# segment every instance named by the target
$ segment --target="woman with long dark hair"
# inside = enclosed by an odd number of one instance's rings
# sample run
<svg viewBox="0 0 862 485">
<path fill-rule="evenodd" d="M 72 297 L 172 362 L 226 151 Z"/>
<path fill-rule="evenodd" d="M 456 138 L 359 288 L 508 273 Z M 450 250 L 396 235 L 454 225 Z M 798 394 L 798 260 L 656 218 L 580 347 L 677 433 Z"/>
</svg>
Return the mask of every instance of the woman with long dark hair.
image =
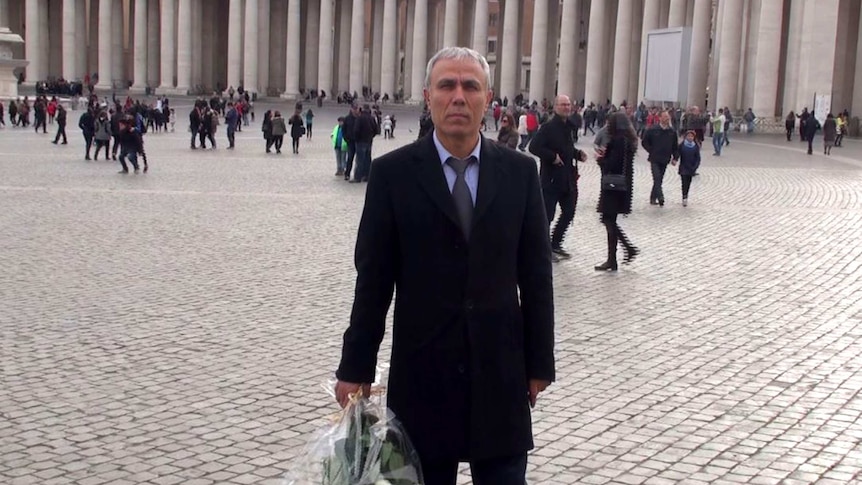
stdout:
<svg viewBox="0 0 862 485">
<path fill-rule="evenodd" d="M 497 142 L 502 146 L 506 146 L 514 150 L 518 146 L 519 140 L 519 134 L 515 125 L 514 118 L 510 113 L 506 112 L 500 118 L 500 127 Z"/>
<path fill-rule="evenodd" d="M 638 142 L 636 133 L 628 117 L 622 112 L 616 112 L 607 119 L 608 144 L 603 148 L 597 148 L 597 156 L 602 175 L 601 190 L 597 210 L 601 215 L 601 221 L 605 226 L 607 234 L 607 260 L 594 268 L 598 271 L 616 271 L 618 267 L 616 254 L 618 245 L 622 244 L 625 254 L 623 264 L 630 263 L 640 252 L 631 242 L 617 223 L 618 214 L 631 214 L 633 183 L 633 164 Z"/>
<path fill-rule="evenodd" d="M 264 117 L 262 123 L 262 127 L 263 137 L 266 143 L 266 153 L 271 153 L 271 148 L 274 142 L 272 131 L 272 113 L 269 109 L 264 113 Z"/>
</svg>

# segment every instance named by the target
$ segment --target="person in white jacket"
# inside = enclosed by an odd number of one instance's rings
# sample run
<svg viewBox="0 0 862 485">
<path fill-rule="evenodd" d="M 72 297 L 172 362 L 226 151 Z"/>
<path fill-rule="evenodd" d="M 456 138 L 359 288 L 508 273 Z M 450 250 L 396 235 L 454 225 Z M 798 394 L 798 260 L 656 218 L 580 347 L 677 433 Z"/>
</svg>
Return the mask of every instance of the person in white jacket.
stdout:
<svg viewBox="0 0 862 485">
<path fill-rule="evenodd" d="M 519 116 L 518 122 L 518 133 L 520 137 L 521 141 L 518 147 L 519 150 L 523 152 L 525 151 L 525 147 L 527 143 L 528 132 L 527 127 L 527 116 L 526 111 Z"/>
</svg>

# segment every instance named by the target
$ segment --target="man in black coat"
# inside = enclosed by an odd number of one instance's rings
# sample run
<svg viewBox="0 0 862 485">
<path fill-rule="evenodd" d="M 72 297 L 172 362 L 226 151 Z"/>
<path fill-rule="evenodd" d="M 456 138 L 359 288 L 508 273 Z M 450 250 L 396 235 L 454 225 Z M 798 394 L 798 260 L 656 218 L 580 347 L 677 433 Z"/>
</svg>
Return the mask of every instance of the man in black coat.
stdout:
<svg viewBox="0 0 862 485">
<path fill-rule="evenodd" d="M 370 170 L 371 162 L 371 151 L 373 140 L 377 133 L 377 124 L 376 120 L 372 115 L 369 107 L 365 105 L 355 122 L 353 131 L 355 144 L 356 168 L 353 178 L 350 182 L 354 183 L 367 182 Z"/>
<path fill-rule="evenodd" d="M 348 148 L 346 160 L 346 170 L 344 176 L 344 180 L 350 180 L 350 176 L 356 154 L 356 127 L 360 112 L 358 105 L 352 105 L 348 114 L 344 119 L 343 126 L 343 136 Z"/>
<path fill-rule="evenodd" d="M 565 233 L 572 221 L 575 213 L 578 195 L 577 181 L 578 175 L 576 160 L 586 161 L 586 155 L 574 147 L 573 128 L 569 121 L 572 105 L 568 96 L 560 95 L 554 101 L 554 117 L 541 126 L 530 144 L 529 150 L 540 159 L 540 175 L 546 213 L 549 223 L 553 220 L 557 204 L 562 211 L 552 233 L 551 242 L 554 261 L 571 258 L 570 254 L 561 247 Z"/>
<path fill-rule="evenodd" d="M 52 143 L 56 145 L 59 141 L 62 136 L 62 144 L 68 144 L 67 136 L 65 130 L 67 122 L 67 113 L 65 109 L 62 105 L 58 104 L 56 114 L 56 119 L 58 127 L 57 132 L 55 138 Z"/>
<path fill-rule="evenodd" d="M 524 485 L 528 450 L 533 447 L 530 410 L 538 395 L 555 378 L 552 270 L 548 229 L 534 160 L 498 146 L 480 136 L 481 119 L 491 99 L 489 67 L 483 57 L 471 49 L 453 47 L 441 50 L 429 61 L 430 77 L 424 92 L 436 125 L 433 134 L 374 161 L 354 254 L 358 275 L 350 325 L 345 333 L 336 394 L 339 403 L 345 406 L 351 393 L 367 390 L 374 377 L 378 353 L 393 292 L 397 287 L 387 403 L 405 427 L 420 456 L 426 485 L 455 485 L 459 461 L 469 461 L 476 485 Z"/>
<path fill-rule="evenodd" d="M 650 199 L 650 205 L 664 206 L 665 200 L 662 188 L 663 180 L 668 165 L 672 160 L 674 165 L 679 158 L 679 147 L 677 134 L 671 123 L 670 115 L 666 110 L 660 114 L 660 122 L 646 131 L 642 140 L 642 146 L 649 154 L 648 160 L 650 161 L 653 180 L 653 184 Z"/>
</svg>

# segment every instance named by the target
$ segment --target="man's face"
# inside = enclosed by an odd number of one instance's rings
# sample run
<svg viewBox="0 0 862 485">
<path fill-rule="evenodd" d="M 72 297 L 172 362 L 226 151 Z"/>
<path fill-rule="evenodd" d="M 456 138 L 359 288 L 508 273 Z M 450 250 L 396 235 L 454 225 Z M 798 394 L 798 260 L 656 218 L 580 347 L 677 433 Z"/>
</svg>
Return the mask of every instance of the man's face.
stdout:
<svg viewBox="0 0 862 485">
<path fill-rule="evenodd" d="M 457 137 L 466 137 L 478 134 L 485 111 L 491 100 L 492 95 L 486 84 L 484 71 L 477 62 L 471 59 L 458 60 L 454 59 L 442 59 L 435 63 L 431 73 L 429 86 L 424 90 L 426 103 L 430 109 L 435 129 L 446 136 Z"/>
<path fill-rule="evenodd" d="M 554 111 L 556 115 L 561 117 L 566 118 L 571 115 L 572 107 L 571 99 L 567 96 L 558 96 L 555 100 L 554 107 Z"/>
<path fill-rule="evenodd" d="M 660 116 L 660 123 L 664 126 L 668 126 L 670 123 L 670 116 L 668 112 L 663 112 Z"/>
</svg>

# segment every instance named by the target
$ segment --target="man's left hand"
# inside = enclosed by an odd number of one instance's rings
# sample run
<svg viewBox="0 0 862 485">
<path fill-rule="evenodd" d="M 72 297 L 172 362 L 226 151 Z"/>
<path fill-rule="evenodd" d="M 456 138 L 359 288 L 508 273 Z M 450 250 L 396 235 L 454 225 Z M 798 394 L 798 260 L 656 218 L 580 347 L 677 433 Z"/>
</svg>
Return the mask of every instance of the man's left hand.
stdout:
<svg viewBox="0 0 862 485">
<path fill-rule="evenodd" d="M 551 383 L 548 381 L 536 379 L 529 379 L 529 396 L 531 408 L 535 407 L 537 400 L 538 394 L 544 391 Z"/>
</svg>

